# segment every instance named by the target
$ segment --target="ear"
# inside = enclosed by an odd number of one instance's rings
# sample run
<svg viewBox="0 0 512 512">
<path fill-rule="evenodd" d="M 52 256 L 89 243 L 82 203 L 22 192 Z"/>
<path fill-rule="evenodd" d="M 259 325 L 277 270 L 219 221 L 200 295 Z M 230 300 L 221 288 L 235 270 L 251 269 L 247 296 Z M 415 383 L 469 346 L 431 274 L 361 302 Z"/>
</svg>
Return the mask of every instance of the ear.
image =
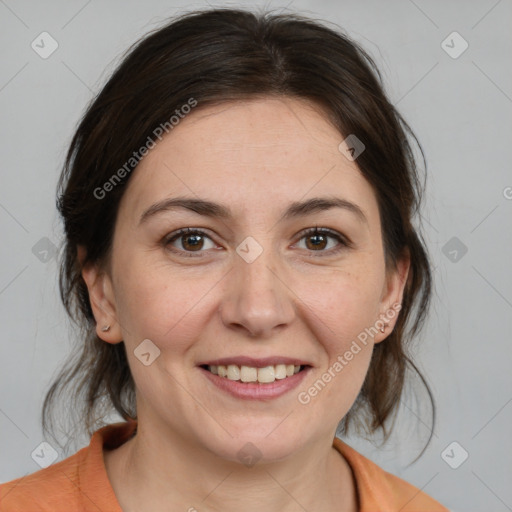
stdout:
<svg viewBox="0 0 512 512">
<path fill-rule="evenodd" d="M 96 322 L 96 332 L 98 337 L 111 344 L 116 344 L 124 340 L 123 338 L 117 318 L 113 289 L 110 277 L 106 272 L 100 270 L 99 266 L 91 264 L 83 266 L 86 254 L 85 246 L 77 246 L 78 258 L 82 269 L 81 274 L 88 288 L 89 298 L 91 306 Z M 111 326 L 108 331 L 101 331 L 104 326 Z"/>
<path fill-rule="evenodd" d="M 374 343 L 379 343 L 385 339 L 393 330 L 398 318 L 402 303 L 404 290 L 409 276 L 410 264 L 410 251 L 406 248 L 403 254 L 397 262 L 396 269 L 388 271 L 382 293 L 380 303 L 380 311 L 379 320 L 376 324 L 377 330 L 384 326 L 384 334 L 379 329 L 374 338 Z"/>
</svg>

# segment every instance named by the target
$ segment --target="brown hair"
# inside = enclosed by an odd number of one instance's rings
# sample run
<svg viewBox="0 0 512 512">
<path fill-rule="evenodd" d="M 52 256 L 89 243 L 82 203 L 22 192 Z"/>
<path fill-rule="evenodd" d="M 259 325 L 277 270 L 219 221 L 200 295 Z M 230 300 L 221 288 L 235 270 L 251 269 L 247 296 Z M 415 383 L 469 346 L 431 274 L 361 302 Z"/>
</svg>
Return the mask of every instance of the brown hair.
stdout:
<svg viewBox="0 0 512 512">
<path fill-rule="evenodd" d="M 59 181 L 57 207 L 63 219 L 66 237 L 62 252 L 59 284 L 61 297 L 66 310 L 80 330 L 79 346 L 46 394 L 42 414 L 43 431 L 51 434 L 53 403 L 60 392 L 69 386 L 74 390 L 72 412 L 78 412 L 78 423 L 85 426 L 89 435 L 98 427 L 97 421 L 114 408 L 124 419 L 136 418 L 134 382 L 127 362 L 124 343 L 109 344 L 97 337 L 87 289 L 77 256 L 77 245 L 83 245 L 88 253 L 83 264 L 96 263 L 108 267 L 114 227 L 119 203 L 131 173 L 109 190 L 108 199 L 98 199 L 95 191 L 109 180 L 151 136 L 156 127 L 166 122 L 176 110 L 193 98 L 202 106 L 228 101 L 278 95 L 309 100 L 321 107 L 343 137 L 354 133 L 367 147 L 357 159 L 357 164 L 377 195 L 382 228 L 386 267 L 391 270 L 406 250 L 410 253 L 411 264 L 400 313 L 394 329 L 385 341 L 375 346 L 367 375 L 357 400 L 340 424 L 340 431 L 346 434 L 351 423 L 373 434 L 379 429 L 388 437 L 387 420 L 395 417 L 401 399 L 407 368 L 416 371 L 425 385 L 432 404 L 433 421 L 435 410 L 430 389 L 408 355 L 407 347 L 424 323 L 431 297 L 431 273 L 428 255 L 420 232 L 411 225 L 420 205 L 422 193 L 414 155 L 406 134 L 410 134 L 418 146 L 425 164 L 423 151 L 413 132 L 385 95 L 380 72 L 371 57 L 357 44 L 339 30 L 328 28 L 326 24 L 295 14 L 256 13 L 238 9 L 221 8 L 187 12 L 148 34 L 129 48 L 114 73 L 86 110 L 72 139 Z"/>
</svg>

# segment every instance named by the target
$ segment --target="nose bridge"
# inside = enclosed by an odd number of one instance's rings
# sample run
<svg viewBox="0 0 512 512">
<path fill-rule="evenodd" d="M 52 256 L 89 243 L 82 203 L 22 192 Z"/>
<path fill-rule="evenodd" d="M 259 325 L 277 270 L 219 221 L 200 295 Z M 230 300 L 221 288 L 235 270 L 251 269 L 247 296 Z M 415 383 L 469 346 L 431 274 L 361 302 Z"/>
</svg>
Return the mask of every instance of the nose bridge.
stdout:
<svg viewBox="0 0 512 512">
<path fill-rule="evenodd" d="M 246 329 L 251 336 L 267 336 L 276 327 L 290 322 L 293 316 L 293 306 L 289 290 L 284 283 L 283 268 L 278 260 L 279 256 L 273 249 L 271 242 L 264 245 L 251 237 L 247 237 L 236 249 L 237 253 L 234 264 L 234 270 L 231 274 L 231 283 L 223 307 L 223 320 L 225 324 Z"/>
</svg>

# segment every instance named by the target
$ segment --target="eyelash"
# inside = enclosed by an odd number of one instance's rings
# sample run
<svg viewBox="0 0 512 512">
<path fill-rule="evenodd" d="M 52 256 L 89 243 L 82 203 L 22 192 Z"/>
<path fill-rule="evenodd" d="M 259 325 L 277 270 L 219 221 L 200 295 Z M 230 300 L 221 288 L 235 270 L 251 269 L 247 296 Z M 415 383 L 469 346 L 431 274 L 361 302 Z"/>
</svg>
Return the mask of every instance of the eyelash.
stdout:
<svg viewBox="0 0 512 512">
<path fill-rule="evenodd" d="M 352 247 L 352 244 L 345 238 L 335 231 L 328 228 L 323 228 L 313 227 L 301 232 L 300 235 L 299 241 L 309 236 L 318 235 L 326 235 L 337 240 L 340 244 L 337 248 L 326 251 L 309 251 L 313 253 L 315 252 L 326 253 L 331 256 L 346 248 Z M 178 249 L 168 247 L 170 244 L 184 235 L 197 234 L 212 239 L 206 232 L 198 228 L 183 228 L 163 238 L 163 245 L 168 248 L 171 252 L 178 253 L 187 257 L 204 257 L 191 251 L 185 251 Z M 206 251 L 197 251 L 199 253 Z M 319 255 L 314 257 L 322 256 L 322 254 Z"/>
</svg>

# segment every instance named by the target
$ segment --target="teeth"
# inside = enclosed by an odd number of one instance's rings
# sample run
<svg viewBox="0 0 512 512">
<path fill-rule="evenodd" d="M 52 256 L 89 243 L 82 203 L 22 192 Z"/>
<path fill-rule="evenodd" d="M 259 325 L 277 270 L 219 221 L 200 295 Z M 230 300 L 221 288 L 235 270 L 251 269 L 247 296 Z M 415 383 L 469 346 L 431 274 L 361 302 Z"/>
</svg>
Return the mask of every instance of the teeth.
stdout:
<svg viewBox="0 0 512 512">
<path fill-rule="evenodd" d="M 260 368 L 245 366 L 231 365 L 209 365 L 208 368 L 210 372 L 221 377 L 227 377 L 229 380 L 247 382 L 271 383 L 277 380 L 281 380 L 297 373 L 301 370 L 299 365 L 289 365 L 281 364 Z"/>
<path fill-rule="evenodd" d="M 240 369 L 238 366 L 234 365 L 228 365 L 227 370 L 227 378 L 231 380 L 239 380 L 240 378 Z"/>
<path fill-rule="evenodd" d="M 286 365 L 282 364 L 280 364 L 275 366 L 275 378 L 278 379 L 282 379 L 286 378 L 287 375 L 286 370 Z"/>
<path fill-rule="evenodd" d="M 270 383 L 275 381 L 275 370 L 274 366 L 266 366 L 268 367 L 260 368 L 258 370 L 258 382 L 263 383 Z"/>
<path fill-rule="evenodd" d="M 240 379 L 244 382 L 256 382 L 258 379 L 258 369 L 256 368 L 245 366 L 241 366 L 240 373 Z"/>
</svg>

